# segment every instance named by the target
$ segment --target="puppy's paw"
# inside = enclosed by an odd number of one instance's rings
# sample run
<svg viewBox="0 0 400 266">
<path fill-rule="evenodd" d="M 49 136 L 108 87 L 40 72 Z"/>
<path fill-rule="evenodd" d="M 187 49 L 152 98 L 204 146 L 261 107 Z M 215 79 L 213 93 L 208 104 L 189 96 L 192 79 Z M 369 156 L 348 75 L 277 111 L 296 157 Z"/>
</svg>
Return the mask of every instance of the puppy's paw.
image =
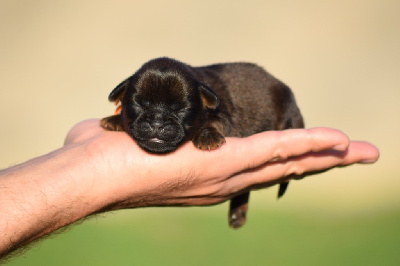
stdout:
<svg viewBox="0 0 400 266">
<path fill-rule="evenodd" d="M 246 217 L 248 209 L 249 192 L 248 192 L 241 194 L 232 198 L 230 202 L 229 211 L 228 222 L 229 220 L 229 226 L 232 228 L 237 229 L 243 226 L 246 222 Z"/>
<path fill-rule="evenodd" d="M 228 219 L 229 221 L 229 226 L 232 228 L 237 229 L 243 226 L 246 222 L 246 218 L 248 206 L 247 204 L 244 204 L 230 211 Z"/>
<path fill-rule="evenodd" d="M 100 120 L 100 125 L 105 129 L 111 131 L 123 131 L 121 117 L 120 115 L 115 115 L 113 116 L 107 117 Z"/>
<path fill-rule="evenodd" d="M 196 147 L 203 150 L 211 150 L 216 149 L 225 143 L 225 139 L 223 135 L 215 128 L 211 127 L 206 127 L 208 128 L 203 128 L 200 132 L 193 137 L 193 142 Z"/>
</svg>

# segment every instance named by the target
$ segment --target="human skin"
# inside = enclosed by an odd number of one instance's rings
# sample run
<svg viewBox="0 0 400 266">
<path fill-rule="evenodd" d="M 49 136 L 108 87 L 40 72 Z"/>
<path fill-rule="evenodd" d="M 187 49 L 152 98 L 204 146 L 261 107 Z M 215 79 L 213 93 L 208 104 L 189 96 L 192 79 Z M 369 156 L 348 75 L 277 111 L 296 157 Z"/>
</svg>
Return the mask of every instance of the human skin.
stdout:
<svg viewBox="0 0 400 266">
<path fill-rule="evenodd" d="M 184 144 L 177 150 L 167 155 L 156 155 L 145 152 L 124 132 L 112 132 L 103 130 L 99 125 L 98 118 L 79 123 L 71 129 L 66 138 L 64 147 L 16 166 L 0 171 L 0 258 L 21 247 L 58 229 L 94 214 L 118 209 L 161 206 L 200 206 L 218 204 L 244 192 L 271 186 L 280 182 L 337 167 L 350 165 L 356 163 L 373 163 L 380 157 L 377 148 L 368 142 L 350 141 L 345 134 L 337 130 L 326 128 L 298 129 L 264 132 L 245 138 L 227 138 L 226 143 L 216 150 L 204 151 L 195 148 L 191 142 Z"/>
</svg>

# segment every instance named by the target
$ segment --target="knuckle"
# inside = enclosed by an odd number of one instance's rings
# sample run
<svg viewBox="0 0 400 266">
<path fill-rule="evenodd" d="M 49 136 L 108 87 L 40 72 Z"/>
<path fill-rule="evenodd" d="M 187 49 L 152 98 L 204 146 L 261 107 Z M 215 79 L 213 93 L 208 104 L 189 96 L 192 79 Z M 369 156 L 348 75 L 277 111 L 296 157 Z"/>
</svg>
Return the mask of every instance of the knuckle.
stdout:
<svg viewBox="0 0 400 266">
<path fill-rule="evenodd" d="M 288 159 L 288 155 L 284 148 L 282 147 L 276 147 L 278 148 L 274 149 L 272 156 L 271 161 L 280 161 Z"/>
<path fill-rule="evenodd" d="M 304 174 L 305 172 L 303 167 L 296 163 L 291 163 L 289 166 L 288 170 L 285 175 L 286 176 L 300 176 Z"/>
</svg>

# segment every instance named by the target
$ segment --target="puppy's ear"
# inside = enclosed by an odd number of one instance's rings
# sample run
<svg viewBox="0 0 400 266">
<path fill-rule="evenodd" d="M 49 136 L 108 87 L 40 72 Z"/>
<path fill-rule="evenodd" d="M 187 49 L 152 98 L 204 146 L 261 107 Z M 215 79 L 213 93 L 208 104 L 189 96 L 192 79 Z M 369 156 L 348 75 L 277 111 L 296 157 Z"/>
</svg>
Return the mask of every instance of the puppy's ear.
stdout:
<svg viewBox="0 0 400 266">
<path fill-rule="evenodd" d="M 212 89 L 207 86 L 203 84 L 200 84 L 199 87 L 200 95 L 203 105 L 204 106 L 209 109 L 214 110 L 219 106 L 219 99 L 218 97 Z"/>
<path fill-rule="evenodd" d="M 109 101 L 113 101 L 113 102 L 118 100 L 122 98 L 125 92 L 128 85 L 129 79 L 125 79 L 127 80 L 122 81 L 118 86 L 114 88 L 112 92 L 110 93 L 108 97 Z"/>
</svg>

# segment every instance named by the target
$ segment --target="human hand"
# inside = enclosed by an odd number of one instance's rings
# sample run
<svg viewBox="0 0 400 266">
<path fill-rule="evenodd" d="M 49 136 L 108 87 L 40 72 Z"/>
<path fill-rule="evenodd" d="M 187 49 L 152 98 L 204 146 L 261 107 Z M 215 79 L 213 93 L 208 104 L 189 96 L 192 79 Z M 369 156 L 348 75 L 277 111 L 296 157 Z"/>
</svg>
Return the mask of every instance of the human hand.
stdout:
<svg viewBox="0 0 400 266">
<path fill-rule="evenodd" d="M 208 205 L 220 203 L 244 192 L 274 185 L 288 179 L 300 177 L 306 174 L 324 171 L 333 167 L 349 165 L 355 163 L 373 163 L 379 158 L 379 151 L 372 145 L 365 142 L 350 142 L 344 134 L 336 130 L 325 128 L 303 129 L 264 132 L 245 138 L 226 138 L 226 143 L 216 150 L 210 151 L 198 150 L 191 142 L 187 142 L 175 151 L 166 155 L 149 154 L 141 149 L 126 133 L 106 131 L 99 126 L 99 120 L 94 119 L 82 122 L 73 127 L 67 136 L 64 147 L 15 166 L 0 171 L 0 211 L 5 219 L 0 219 L 0 258 L 36 239 L 92 214 L 116 209 L 152 206 L 171 206 Z"/>
<path fill-rule="evenodd" d="M 346 135 L 337 130 L 326 128 L 298 129 L 264 132 L 245 138 L 227 138 L 226 143 L 217 150 L 203 151 L 195 148 L 191 142 L 187 142 L 177 150 L 166 155 L 149 154 L 138 147 L 134 141 L 124 132 L 112 132 L 103 130 L 99 125 L 99 120 L 94 119 L 80 122 L 67 135 L 65 146 L 76 145 L 85 145 L 86 156 L 83 163 L 93 170 L 91 193 L 96 193 L 98 199 L 104 202 L 105 210 L 151 206 L 190 205 L 209 205 L 223 202 L 241 193 L 274 185 L 288 179 L 297 178 L 312 173 L 324 171 L 334 167 L 350 165 L 354 163 L 374 163 L 380 155 L 378 149 L 367 142 L 349 141 Z"/>
</svg>

